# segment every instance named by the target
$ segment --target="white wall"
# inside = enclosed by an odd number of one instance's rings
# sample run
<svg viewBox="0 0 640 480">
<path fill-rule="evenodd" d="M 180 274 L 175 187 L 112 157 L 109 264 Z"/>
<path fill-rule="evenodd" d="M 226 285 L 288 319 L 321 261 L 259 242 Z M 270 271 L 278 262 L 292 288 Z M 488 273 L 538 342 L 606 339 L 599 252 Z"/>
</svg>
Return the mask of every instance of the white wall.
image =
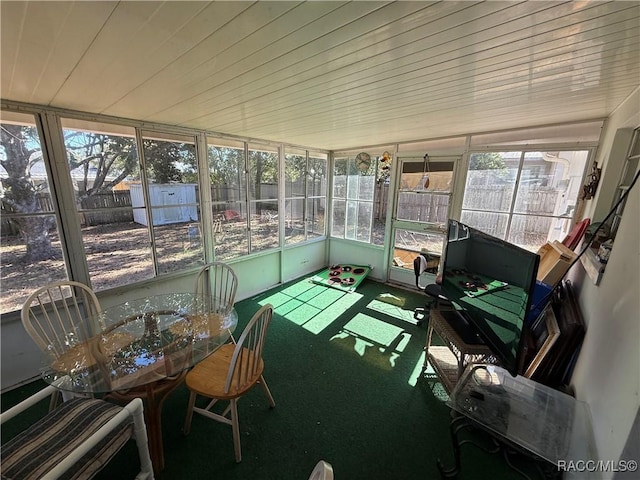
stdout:
<svg viewBox="0 0 640 480">
<path fill-rule="evenodd" d="M 578 399 L 588 402 L 591 411 L 598 455 L 601 460 L 619 460 L 626 444 L 635 444 L 631 451 L 637 451 L 638 438 L 632 437 L 630 433 L 640 407 L 640 187 L 637 183 L 629 196 L 612 252 L 600 285 L 596 286 L 579 264 L 571 272 L 587 327 L 585 341 L 576 366 L 572 381 Z M 612 201 L 612 188 L 619 180 L 624 154 L 614 140 L 619 129 L 640 127 L 640 89 L 636 89 L 633 95 L 626 100 L 607 121 L 596 160 L 603 169 L 602 188 L 595 199 L 585 208 L 585 217 L 590 217 L 595 222 L 602 220 L 608 211 Z M 610 472 L 604 478 L 612 478 Z"/>
<path fill-rule="evenodd" d="M 315 242 L 303 245 L 289 247 L 285 248 L 283 255 L 282 276 L 283 282 L 299 278 L 301 275 L 319 270 L 327 266 L 327 246 L 328 240 L 320 242 Z"/>
<path fill-rule="evenodd" d="M 373 268 L 367 277 L 380 281 L 386 281 L 386 271 L 387 267 L 384 262 L 384 253 L 383 248 L 359 242 L 335 238 L 330 238 L 329 264 L 344 264 L 367 265 Z"/>
</svg>

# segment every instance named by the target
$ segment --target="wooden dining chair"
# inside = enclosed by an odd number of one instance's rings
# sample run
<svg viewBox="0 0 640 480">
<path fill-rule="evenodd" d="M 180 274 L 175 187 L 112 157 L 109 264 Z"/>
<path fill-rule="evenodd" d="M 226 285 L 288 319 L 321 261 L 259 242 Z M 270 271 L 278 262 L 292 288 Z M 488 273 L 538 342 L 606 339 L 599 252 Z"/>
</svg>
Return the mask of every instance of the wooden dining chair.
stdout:
<svg viewBox="0 0 640 480">
<path fill-rule="evenodd" d="M 235 344 L 225 344 L 194 367 L 186 376 L 186 384 L 190 393 L 184 429 L 185 434 L 189 433 L 194 412 L 209 418 L 232 426 L 236 463 L 241 461 L 241 452 L 240 433 L 237 409 L 237 401 L 255 385 L 260 383 L 269 402 L 271 408 L 275 407 L 275 402 L 263 376 L 264 364 L 262 356 L 266 335 L 273 313 L 273 306 L 267 303 L 251 319 Z M 226 400 L 230 403 L 222 413 L 215 413 L 211 410 L 219 400 Z M 196 407 L 195 403 L 198 395 L 211 399 L 205 408 Z"/>
<path fill-rule="evenodd" d="M 82 343 L 99 332 L 101 327 L 96 323 L 101 309 L 100 303 L 92 289 L 86 285 L 75 281 L 63 280 L 46 285 L 33 292 L 25 301 L 21 310 L 21 321 L 26 331 L 43 353 L 50 354 L 53 360 L 59 358 L 71 349 Z M 59 401 L 60 393 L 54 390 L 52 395 L 50 408 L 53 409 Z M 66 392 L 62 392 L 62 396 L 66 400 L 74 396 Z"/>
<path fill-rule="evenodd" d="M 43 352 L 49 352 L 59 356 L 76 344 L 86 340 L 100 331 L 100 327 L 94 323 L 101 309 L 99 301 L 91 288 L 79 282 L 66 280 L 52 283 L 42 287 L 33 292 L 25 301 L 21 310 L 21 321 L 26 331 Z"/>
<path fill-rule="evenodd" d="M 195 285 L 195 294 L 198 296 L 203 296 L 210 306 L 220 311 L 225 311 L 233 307 L 237 291 L 238 281 L 236 274 L 228 264 L 221 262 L 212 262 L 202 267 L 197 274 Z"/>
</svg>

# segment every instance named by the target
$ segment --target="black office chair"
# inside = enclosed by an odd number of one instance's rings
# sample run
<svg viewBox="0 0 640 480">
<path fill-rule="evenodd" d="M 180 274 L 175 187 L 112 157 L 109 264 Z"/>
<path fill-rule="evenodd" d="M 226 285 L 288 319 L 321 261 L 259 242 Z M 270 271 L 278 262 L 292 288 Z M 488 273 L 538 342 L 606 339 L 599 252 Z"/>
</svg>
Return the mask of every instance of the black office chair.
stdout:
<svg viewBox="0 0 640 480">
<path fill-rule="evenodd" d="M 429 284 L 424 287 L 420 286 L 420 276 L 425 272 L 437 273 L 437 268 L 435 272 L 427 266 L 430 259 L 430 255 L 422 253 L 414 259 L 414 270 L 416 287 L 424 292 L 429 298 L 424 307 L 416 308 L 414 312 L 414 318 L 417 322 L 417 325 L 421 325 L 425 320 L 428 320 L 429 310 L 432 308 L 451 307 L 451 304 L 446 297 L 442 293 L 441 285 L 438 282 L 438 278 L 436 278 L 436 283 Z"/>
<path fill-rule="evenodd" d="M 429 297 L 424 307 L 419 307 L 414 310 L 414 318 L 417 322 L 417 325 L 421 325 L 424 321 L 428 321 L 429 317 L 429 312 L 431 309 L 452 308 L 451 304 L 447 297 L 443 295 L 441 285 L 437 283 L 429 284 L 421 290 Z"/>
</svg>

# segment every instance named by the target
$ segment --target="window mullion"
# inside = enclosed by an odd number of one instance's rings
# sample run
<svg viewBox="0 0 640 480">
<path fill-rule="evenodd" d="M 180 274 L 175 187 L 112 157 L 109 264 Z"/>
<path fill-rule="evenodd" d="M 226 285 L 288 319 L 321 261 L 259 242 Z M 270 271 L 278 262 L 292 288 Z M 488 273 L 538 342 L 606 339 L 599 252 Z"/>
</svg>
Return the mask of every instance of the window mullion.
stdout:
<svg viewBox="0 0 640 480">
<path fill-rule="evenodd" d="M 505 239 L 509 238 L 510 231 L 515 208 L 516 201 L 519 191 L 520 181 L 524 165 L 525 156 L 525 152 L 522 150 L 521 154 L 517 172 L 516 176 L 514 189 L 508 214 L 507 224 L 505 234 Z"/>
<path fill-rule="evenodd" d="M 303 175 L 303 207 L 302 216 L 303 220 L 304 242 L 308 239 L 309 234 L 308 229 L 308 208 L 309 194 L 308 189 L 309 169 L 310 171 L 309 162 L 309 152 L 310 151 L 306 150 L 305 155 L 306 155 L 305 168 Z"/>
<path fill-rule="evenodd" d="M 147 218 L 147 231 L 149 238 L 151 249 L 151 254 L 154 271 L 154 276 L 158 275 L 160 270 L 159 268 L 156 250 L 155 233 L 153 226 L 153 216 L 151 204 L 145 157 L 145 150 L 143 140 L 143 134 L 141 128 L 136 128 L 136 144 L 138 152 L 138 159 L 140 167 L 140 178 L 142 187 L 141 189 L 144 201 L 146 218 Z"/>
<path fill-rule="evenodd" d="M 50 187 L 52 191 L 52 200 L 56 206 L 55 212 L 59 225 L 58 230 L 60 237 L 69 279 L 91 286 L 91 281 L 83 244 L 81 228 L 79 218 L 76 214 L 74 191 L 72 180 L 67 161 L 64 137 L 60 117 L 54 113 L 47 113 L 37 116 L 40 120 L 38 127 L 41 132 L 42 151 L 46 167 L 49 171 Z"/>
<path fill-rule="evenodd" d="M 248 246 L 248 252 L 246 253 L 251 253 L 253 250 L 252 246 L 251 223 L 251 210 L 250 191 L 249 193 L 250 185 L 250 180 L 249 173 L 250 175 L 249 158 L 249 146 L 248 142 L 244 142 L 244 165 L 245 189 L 244 193 L 245 197 L 244 199 L 245 207 L 247 212 L 246 219 L 246 223 Z"/>
<path fill-rule="evenodd" d="M 209 173 L 207 136 L 201 132 L 196 135 L 196 156 L 198 168 L 198 175 L 200 200 L 200 222 L 201 226 L 204 251 L 204 258 L 207 263 L 214 260 L 214 243 L 213 220 L 212 211 L 213 213 L 211 186 L 211 177 Z"/>
</svg>

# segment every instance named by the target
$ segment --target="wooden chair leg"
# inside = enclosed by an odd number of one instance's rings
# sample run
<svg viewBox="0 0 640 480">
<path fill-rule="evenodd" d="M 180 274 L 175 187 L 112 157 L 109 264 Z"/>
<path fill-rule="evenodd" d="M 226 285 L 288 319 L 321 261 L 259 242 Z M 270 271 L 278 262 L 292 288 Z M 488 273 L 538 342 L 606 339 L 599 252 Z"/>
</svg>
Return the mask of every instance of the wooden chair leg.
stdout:
<svg viewBox="0 0 640 480">
<path fill-rule="evenodd" d="M 188 403 L 185 421 L 183 432 L 185 435 L 189 434 L 193 415 L 193 411 L 197 394 L 194 392 L 190 392 L 190 395 Z"/>
<path fill-rule="evenodd" d="M 230 407 L 231 419 L 233 434 L 235 457 L 237 463 L 241 463 L 241 452 L 240 433 L 238 416 L 237 411 L 237 399 L 230 399 Z"/>
<path fill-rule="evenodd" d="M 266 382 L 263 376 L 261 374 L 259 382 L 263 388 L 264 392 L 267 397 L 269 401 L 270 405 L 271 408 L 275 408 L 275 402 Z"/>
</svg>

